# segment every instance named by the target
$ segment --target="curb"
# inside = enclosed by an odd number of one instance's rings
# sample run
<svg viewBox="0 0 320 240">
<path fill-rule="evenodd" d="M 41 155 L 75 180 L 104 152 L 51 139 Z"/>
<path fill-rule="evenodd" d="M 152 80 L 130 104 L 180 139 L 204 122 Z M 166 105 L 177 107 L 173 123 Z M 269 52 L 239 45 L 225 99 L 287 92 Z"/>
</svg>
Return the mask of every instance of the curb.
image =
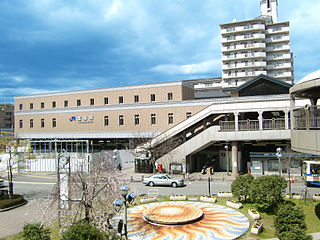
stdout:
<svg viewBox="0 0 320 240">
<path fill-rule="evenodd" d="M 24 202 L 20 204 L 7 208 L 3 209 L 0 209 L 0 212 L 3 212 L 11 210 L 19 207 L 24 205 L 28 203 L 28 201 L 24 199 Z"/>
</svg>

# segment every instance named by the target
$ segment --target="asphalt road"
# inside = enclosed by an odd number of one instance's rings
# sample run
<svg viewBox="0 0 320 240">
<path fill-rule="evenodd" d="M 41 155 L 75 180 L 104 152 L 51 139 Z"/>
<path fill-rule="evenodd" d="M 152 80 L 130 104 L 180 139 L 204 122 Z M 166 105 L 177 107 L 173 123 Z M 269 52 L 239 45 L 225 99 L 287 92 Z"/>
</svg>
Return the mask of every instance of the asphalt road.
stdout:
<svg viewBox="0 0 320 240">
<path fill-rule="evenodd" d="M 31 204 L 33 199 L 37 199 L 49 194 L 56 181 L 56 177 L 55 174 L 48 174 L 20 175 L 14 177 L 14 193 L 23 194 L 29 202 L 27 205 L 5 212 L 0 212 L 0 238 L 6 237 L 17 233 L 21 231 L 24 224 L 34 221 L 39 213 L 40 209 Z M 186 180 L 185 186 L 176 188 L 168 187 L 152 187 L 146 186 L 141 182 L 131 182 L 132 190 L 138 195 L 157 192 L 161 195 L 180 194 L 184 194 L 201 195 L 209 193 L 207 180 L 199 181 L 198 180 L 192 181 Z M 231 181 L 227 180 L 216 180 L 210 183 L 210 193 L 217 193 L 221 191 L 227 192 L 231 190 Z M 292 184 L 292 192 L 299 193 L 305 189 L 304 182 L 296 182 Z M 312 197 L 316 193 L 320 193 L 320 188 L 308 188 L 308 196 Z"/>
</svg>

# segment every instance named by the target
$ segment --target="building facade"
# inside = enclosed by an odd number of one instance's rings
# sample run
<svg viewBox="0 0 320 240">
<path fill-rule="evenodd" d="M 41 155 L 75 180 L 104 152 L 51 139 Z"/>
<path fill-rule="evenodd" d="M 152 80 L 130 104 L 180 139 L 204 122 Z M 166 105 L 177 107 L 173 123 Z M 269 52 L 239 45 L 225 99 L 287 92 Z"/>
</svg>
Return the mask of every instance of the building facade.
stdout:
<svg viewBox="0 0 320 240">
<path fill-rule="evenodd" d="M 221 29 L 222 77 L 222 87 L 230 87 L 239 86 L 249 80 L 261 74 L 267 75 L 286 82 L 292 84 L 294 79 L 293 70 L 293 57 L 290 49 L 289 26 L 289 22 L 277 22 L 277 0 L 261 0 L 261 16 L 256 19 L 244 21 L 235 21 L 220 25 Z"/>
<path fill-rule="evenodd" d="M 13 133 L 14 123 L 14 106 L 11 104 L 0 104 L 0 127 L 1 135 L 9 133 Z"/>
</svg>

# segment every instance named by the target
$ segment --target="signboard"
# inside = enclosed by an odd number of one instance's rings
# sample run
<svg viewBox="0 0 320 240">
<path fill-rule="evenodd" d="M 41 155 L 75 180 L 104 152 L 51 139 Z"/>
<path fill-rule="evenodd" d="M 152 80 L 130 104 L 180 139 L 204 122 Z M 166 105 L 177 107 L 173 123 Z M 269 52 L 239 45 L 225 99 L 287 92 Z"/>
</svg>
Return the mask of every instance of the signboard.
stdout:
<svg viewBox="0 0 320 240">
<path fill-rule="evenodd" d="M 71 116 L 69 119 L 70 122 L 76 122 L 76 120 L 79 124 L 90 123 L 94 123 L 94 116 L 92 115 L 86 116 L 88 115 L 84 115 L 82 116 Z"/>
</svg>

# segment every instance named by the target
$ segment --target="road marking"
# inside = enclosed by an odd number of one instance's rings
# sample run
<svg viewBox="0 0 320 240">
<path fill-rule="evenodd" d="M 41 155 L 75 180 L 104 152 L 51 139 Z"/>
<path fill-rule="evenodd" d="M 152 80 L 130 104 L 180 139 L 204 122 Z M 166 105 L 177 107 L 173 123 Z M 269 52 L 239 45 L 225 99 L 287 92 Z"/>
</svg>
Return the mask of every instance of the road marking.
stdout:
<svg viewBox="0 0 320 240">
<path fill-rule="evenodd" d="M 25 182 L 17 181 L 13 181 L 14 184 L 32 184 L 47 185 L 53 185 L 57 183 L 50 183 L 36 182 Z M 6 183 L 10 183 L 8 181 L 4 181 Z"/>
</svg>

